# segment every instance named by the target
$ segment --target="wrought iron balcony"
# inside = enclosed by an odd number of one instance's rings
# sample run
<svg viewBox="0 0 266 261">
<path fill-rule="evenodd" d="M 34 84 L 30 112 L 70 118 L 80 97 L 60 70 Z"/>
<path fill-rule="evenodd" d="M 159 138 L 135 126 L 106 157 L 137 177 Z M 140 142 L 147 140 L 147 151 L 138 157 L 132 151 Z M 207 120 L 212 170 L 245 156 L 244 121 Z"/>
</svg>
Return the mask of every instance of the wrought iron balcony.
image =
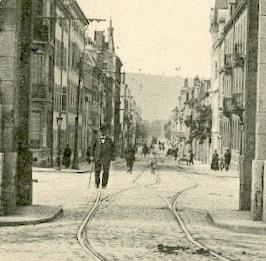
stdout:
<svg viewBox="0 0 266 261">
<path fill-rule="evenodd" d="M 235 44 L 234 53 L 234 54 L 240 56 L 238 57 L 243 57 L 244 59 L 245 51 L 245 47 L 244 43 L 240 42 L 239 42 Z"/>
<path fill-rule="evenodd" d="M 224 60 L 223 67 L 222 65 L 219 71 L 222 72 L 224 72 L 226 74 L 231 74 L 232 72 L 232 65 L 233 61 L 232 58 L 232 54 L 225 54 L 224 56 Z"/>
<path fill-rule="evenodd" d="M 243 103 L 243 95 L 244 94 L 235 92 L 233 93 L 232 94 L 232 105 L 233 107 L 237 106 L 241 106 Z"/>
<path fill-rule="evenodd" d="M 236 43 L 235 46 L 234 50 L 233 63 L 233 67 L 243 67 L 245 63 L 245 51 L 244 44 L 242 43 Z"/>
<path fill-rule="evenodd" d="M 232 113 L 240 117 L 241 121 L 243 121 L 243 113 L 245 109 L 243 103 L 243 94 L 241 93 L 233 93 L 232 102 Z"/>
<path fill-rule="evenodd" d="M 224 97 L 223 102 L 223 106 L 222 111 L 223 109 L 223 115 L 227 117 L 230 117 L 232 113 L 232 97 Z"/>
</svg>

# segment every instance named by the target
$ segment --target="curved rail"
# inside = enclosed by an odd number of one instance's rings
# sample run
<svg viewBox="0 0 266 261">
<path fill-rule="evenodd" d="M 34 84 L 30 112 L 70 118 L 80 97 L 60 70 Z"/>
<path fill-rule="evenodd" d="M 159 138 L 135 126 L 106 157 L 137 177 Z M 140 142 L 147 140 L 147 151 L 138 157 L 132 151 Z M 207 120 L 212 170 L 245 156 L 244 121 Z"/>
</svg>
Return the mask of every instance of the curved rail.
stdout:
<svg viewBox="0 0 266 261">
<path fill-rule="evenodd" d="M 107 260 L 97 252 L 94 249 L 86 238 L 85 231 L 85 229 L 87 225 L 94 215 L 99 205 L 99 203 L 101 200 L 101 192 L 99 189 L 97 192 L 96 198 L 92 207 L 87 214 L 80 227 L 79 228 L 77 235 L 77 238 L 80 244 L 83 248 L 88 256 L 94 260 L 98 261 L 99 260 Z"/>
<path fill-rule="evenodd" d="M 78 230 L 77 237 L 78 240 L 80 244 L 83 248 L 88 256 L 94 260 L 97 261 L 102 260 L 100 261 L 104 261 L 108 260 L 104 257 L 93 248 L 90 243 L 86 236 L 86 228 L 88 224 L 92 219 L 96 212 L 96 211 L 101 204 L 105 201 L 112 198 L 121 193 L 141 187 L 142 186 L 139 185 L 124 189 L 123 189 L 117 192 L 115 192 L 103 198 L 102 197 L 102 192 L 101 187 L 97 192 L 96 198 L 92 207 L 88 212 L 85 217 L 81 225 Z M 139 179 L 146 169 L 146 167 L 138 174 L 137 179 Z M 132 182 L 133 184 L 137 181 L 133 180 Z"/>
<path fill-rule="evenodd" d="M 173 197 L 171 201 L 171 202 L 165 197 L 160 193 L 153 188 L 149 187 L 146 187 L 151 190 L 166 203 L 169 209 L 173 214 L 177 221 L 180 227 L 185 234 L 187 238 L 191 243 L 199 248 L 207 251 L 213 256 L 223 261 L 232 261 L 232 260 L 217 253 L 211 249 L 198 242 L 194 239 L 192 235 L 187 228 L 180 215 L 177 211 L 176 208 L 177 202 L 179 197 L 184 193 L 191 190 L 195 189 L 200 185 L 191 178 L 185 177 L 194 183 L 193 185 L 186 188 L 182 190 L 177 192 Z M 160 183 L 161 180 L 158 179 Z M 159 172 L 158 175 L 159 177 Z"/>
<path fill-rule="evenodd" d="M 195 240 L 192 235 L 188 230 L 176 208 L 177 203 L 178 199 L 182 194 L 186 192 L 194 189 L 199 186 L 197 182 L 191 178 L 184 176 L 195 184 L 177 192 L 173 197 L 171 201 L 170 201 L 164 196 L 156 190 L 153 186 L 161 183 L 161 179 L 158 170 L 155 178 L 157 179 L 153 183 L 146 185 L 137 184 L 137 180 L 142 176 L 146 169 L 146 166 L 131 183 L 136 184 L 136 185 L 113 193 L 103 198 L 102 199 L 101 189 L 98 190 L 96 198 L 94 203 L 92 207 L 87 214 L 78 231 L 77 237 L 79 242 L 89 256 L 94 260 L 99 260 L 106 261 L 107 259 L 97 252 L 91 245 L 89 241 L 86 237 L 86 227 L 93 217 L 97 209 L 103 202 L 116 196 L 124 192 L 142 187 L 143 187 L 152 191 L 162 200 L 165 202 L 177 221 L 180 227 L 186 236 L 188 240 L 195 246 L 201 249 L 208 251 L 212 256 L 217 258 L 223 261 L 232 261 L 232 260 L 221 255 L 212 250 L 200 243 Z"/>
</svg>

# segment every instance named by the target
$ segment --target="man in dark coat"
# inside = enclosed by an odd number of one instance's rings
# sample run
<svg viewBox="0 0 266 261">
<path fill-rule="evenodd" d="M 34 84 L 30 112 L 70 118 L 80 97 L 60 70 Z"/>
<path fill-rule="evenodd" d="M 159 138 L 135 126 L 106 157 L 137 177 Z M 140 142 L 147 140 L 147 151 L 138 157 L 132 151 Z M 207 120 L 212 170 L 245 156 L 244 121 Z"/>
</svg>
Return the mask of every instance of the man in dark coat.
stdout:
<svg viewBox="0 0 266 261">
<path fill-rule="evenodd" d="M 228 172 L 229 168 L 229 167 L 231 159 L 231 153 L 228 148 L 225 154 L 224 153 L 225 168 Z"/>
<path fill-rule="evenodd" d="M 72 153 L 71 149 L 70 149 L 68 144 L 67 144 L 65 149 L 64 150 L 63 156 L 62 163 L 66 168 L 69 168 L 70 164 L 71 155 Z"/>
<path fill-rule="evenodd" d="M 144 158 L 146 158 L 146 156 L 149 152 L 149 149 L 146 143 L 143 145 L 143 150 Z"/>
<path fill-rule="evenodd" d="M 125 151 L 125 157 L 127 165 L 127 171 L 131 173 L 132 173 L 133 167 L 135 160 L 135 155 L 136 149 L 131 145 L 129 145 Z"/>
<path fill-rule="evenodd" d="M 105 126 L 100 127 L 100 133 L 101 134 L 96 137 L 94 142 L 92 151 L 93 159 L 95 163 L 95 182 L 96 188 L 99 188 L 100 182 L 100 174 L 103 169 L 102 184 L 102 188 L 106 188 L 106 187 L 108 183 L 109 175 L 110 164 L 113 159 L 114 161 L 115 155 L 115 146 L 111 138 L 107 136 L 107 130 Z"/>
</svg>

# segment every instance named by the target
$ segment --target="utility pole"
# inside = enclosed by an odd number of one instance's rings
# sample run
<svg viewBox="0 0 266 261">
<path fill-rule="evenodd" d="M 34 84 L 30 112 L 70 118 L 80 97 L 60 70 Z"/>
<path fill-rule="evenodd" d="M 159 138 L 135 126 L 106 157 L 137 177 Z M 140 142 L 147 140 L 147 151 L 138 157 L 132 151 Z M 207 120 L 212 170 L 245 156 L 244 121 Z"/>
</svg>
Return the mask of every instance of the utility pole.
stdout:
<svg viewBox="0 0 266 261">
<path fill-rule="evenodd" d="M 30 105 L 30 72 L 32 29 L 32 0 L 19 0 L 17 1 L 4 1 L 0 2 L 0 12 L 1 16 L 0 23 L 0 68 L 1 110 L 1 127 L 0 154 L 1 166 L 0 171 L 1 181 L 0 215 L 11 213 L 18 205 L 28 205 L 32 203 L 32 159 L 28 144 L 29 117 Z"/>
<path fill-rule="evenodd" d="M 18 6 L 21 11 L 21 26 L 18 37 L 19 64 L 18 69 L 18 83 L 17 87 L 18 89 L 17 93 L 18 97 L 18 126 L 17 131 L 18 151 L 17 174 L 17 205 L 27 205 L 32 204 L 32 155 L 29 149 L 29 128 L 30 106 L 31 88 L 30 90 L 31 82 L 31 53 L 32 31 L 32 0 L 20 0 Z"/>
<path fill-rule="evenodd" d="M 60 81 L 59 100 L 60 98 L 59 107 L 59 112 L 57 118 L 56 117 L 58 129 L 57 138 L 58 143 L 57 146 L 57 169 L 60 170 L 61 170 L 61 159 L 62 143 L 61 130 L 63 118 L 62 115 L 62 98 L 63 80 L 63 76 L 64 58 L 64 29 L 62 24 L 61 29 L 61 35 L 60 62 Z"/>
<path fill-rule="evenodd" d="M 250 88 L 252 95 L 248 102 L 252 103 L 251 98 L 253 99 L 255 113 L 251 115 L 251 111 L 245 111 L 245 118 L 252 117 L 249 121 L 251 125 L 254 120 L 254 129 L 255 133 L 254 137 L 255 141 L 254 140 L 255 145 L 254 146 L 250 139 L 246 138 L 247 143 L 246 148 L 255 151 L 255 156 L 252 162 L 252 170 L 243 177 L 243 181 L 241 191 L 243 191 L 243 200 L 249 196 L 248 200 L 250 201 L 250 184 L 251 186 L 251 216 L 252 220 L 262 220 L 266 223 L 266 199 L 265 194 L 266 190 L 265 187 L 266 183 L 265 172 L 266 148 L 266 134 L 265 127 L 266 105 L 265 94 L 266 96 L 265 83 L 265 62 L 266 58 L 265 45 L 266 38 L 265 33 L 266 0 L 249 0 L 248 3 L 249 10 L 248 15 L 248 34 L 249 52 L 251 55 L 251 60 L 252 62 L 249 66 L 250 73 L 249 78 L 250 83 L 245 85 Z M 245 132 L 247 127 L 251 128 L 251 126 L 245 124 Z M 244 194 L 245 189 L 248 194 Z M 252 146 L 249 148 L 250 142 Z M 245 181 L 244 178 L 248 178 Z"/>
<path fill-rule="evenodd" d="M 82 77 L 83 72 L 82 74 L 83 59 L 81 56 L 78 65 L 78 78 L 77 95 L 77 99 L 76 97 L 77 105 L 76 109 L 75 128 L 75 138 L 74 149 L 73 162 L 72 169 L 79 169 L 78 150 L 78 145 L 79 127 L 79 122 L 80 104 L 80 92 Z"/>
<path fill-rule="evenodd" d="M 258 62 L 258 43 L 259 35 L 258 24 L 259 0 L 247 0 L 247 27 L 246 64 L 245 62 L 246 69 L 245 92 L 245 107 L 240 112 L 240 128 L 242 139 L 241 144 L 242 155 L 240 155 L 240 184 L 239 207 L 240 210 L 251 210 L 251 185 L 253 177 L 252 176 L 252 163 L 255 157 L 256 152 L 255 146 L 257 147 L 256 140 L 256 123 L 257 89 L 257 84 Z"/>
</svg>

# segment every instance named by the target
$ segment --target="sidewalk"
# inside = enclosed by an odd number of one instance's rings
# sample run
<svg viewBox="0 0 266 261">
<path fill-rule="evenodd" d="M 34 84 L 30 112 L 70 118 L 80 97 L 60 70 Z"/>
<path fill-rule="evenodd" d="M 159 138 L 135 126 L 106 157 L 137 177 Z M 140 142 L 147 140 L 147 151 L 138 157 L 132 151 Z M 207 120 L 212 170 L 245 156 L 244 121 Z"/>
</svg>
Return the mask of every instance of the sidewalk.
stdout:
<svg viewBox="0 0 266 261">
<path fill-rule="evenodd" d="M 0 227 L 5 226 L 11 226 L 30 225 L 34 225 L 46 222 L 48 222 L 52 221 L 63 214 L 63 210 L 61 206 L 55 207 L 57 206 L 35 205 L 30 205 L 32 206 L 28 206 L 18 207 L 13 214 L 6 216 L 0 216 Z"/>
<path fill-rule="evenodd" d="M 60 170 L 59 171 L 56 167 L 52 168 L 46 168 L 34 167 L 32 168 L 33 172 L 39 172 L 56 173 L 87 173 L 91 171 L 91 165 L 88 164 L 84 162 L 83 162 L 79 164 L 79 168 L 78 170 L 69 168 L 67 169 L 63 168 Z"/>
<path fill-rule="evenodd" d="M 195 161 L 193 169 L 200 174 L 206 174 L 219 177 L 227 177 L 238 178 L 239 176 L 239 170 L 231 169 L 230 168 L 227 172 L 225 169 L 221 171 L 221 170 L 216 171 L 211 169 L 209 164 L 205 164 L 201 162 L 197 161 Z"/>
<path fill-rule="evenodd" d="M 58 206 L 46 205 L 34 204 L 34 201 L 32 206 L 23 206 L 19 207 L 11 214 L 7 216 L 0 216 L 0 226 L 12 226 L 29 225 L 33 225 L 52 221 L 63 214 L 63 210 L 62 206 Z M 38 178 L 35 174 L 42 173 L 50 173 L 55 175 L 62 174 L 78 174 L 89 173 L 91 170 L 91 166 L 86 163 L 80 163 L 79 165 L 80 169 L 78 170 L 67 169 L 57 170 L 53 168 L 40 168 L 34 167 L 32 168 L 33 172 L 33 180 L 37 183 L 34 187 L 35 190 L 38 183 Z M 47 190 L 46 193 L 49 194 L 49 190 Z"/>
<path fill-rule="evenodd" d="M 212 178 L 212 180 L 204 181 L 205 182 L 199 181 L 199 186 L 196 190 L 200 201 L 200 196 L 204 202 L 198 205 L 205 207 L 207 221 L 210 225 L 236 232 L 243 233 L 266 234 L 266 223 L 259 221 L 253 221 L 251 220 L 249 211 L 238 211 L 239 189 L 239 170 L 219 171 L 215 171 L 211 170 L 209 165 L 203 164 L 197 161 L 194 166 L 183 166 L 188 170 L 190 169 L 192 174 L 203 176 L 204 175 Z"/>
<path fill-rule="evenodd" d="M 39 202 L 37 204 L 29 206 L 18 207 L 15 212 L 7 216 L 0 216 L 0 226 L 12 226 L 29 225 L 33 225 L 52 221 L 63 214 L 63 210 L 62 206 L 49 206 L 50 202 L 47 202 L 47 205 L 40 205 Z M 62 176 L 69 174 L 82 174 L 86 174 L 91 172 L 91 168 L 92 166 L 86 163 L 79 163 L 80 170 L 67 169 L 57 170 L 53 168 L 41 168 L 33 167 L 33 179 L 37 185 L 34 185 L 34 190 L 39 187 L 39 174 L 43 174 L 47 173 L 54 174 L 54 179 L 58 179 L 58 174 L 62 174 Z M 48 194 L 51 192 L 49 187 L 47 190 L 42 192 L 43 194 L 47 193 Z M 36 197 L 35 195 L 33 204 L 36 203 Z M 119 160 L 115 161 L 119 163 Z M 43 180 L 40 181 L 43 183 Z M 93 181 L 90 182 L 93 183 Z"/>
</svg>

